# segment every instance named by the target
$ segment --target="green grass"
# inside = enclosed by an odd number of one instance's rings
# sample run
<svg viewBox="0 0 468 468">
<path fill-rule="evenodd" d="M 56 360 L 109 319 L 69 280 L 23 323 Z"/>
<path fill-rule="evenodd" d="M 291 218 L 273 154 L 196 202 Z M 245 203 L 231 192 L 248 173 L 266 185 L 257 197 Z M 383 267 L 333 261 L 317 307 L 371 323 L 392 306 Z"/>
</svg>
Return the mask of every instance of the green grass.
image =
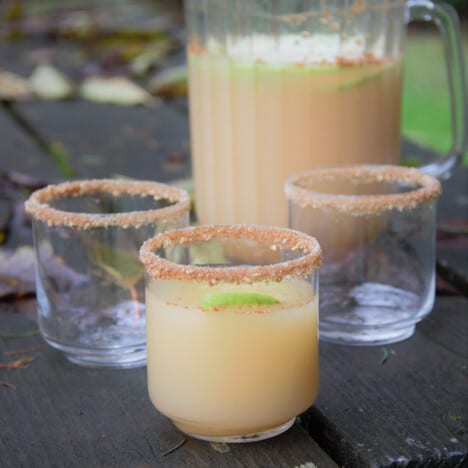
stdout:
<svg viewBox="0 0 468 468">
<path fill-rule="evenodd" d="M 435 33 L 413 33 L 408 36 L 405 52 L 405 76 L 404 80 L 402 120 L 403 134 L 414 141 L 442 153 L 447 152 L 451 145 L 451 118 L 446 66 L 443 53 L 443 48 L 440 36 Z M 465 34 L 463 39 L 465 66 L 468 62 L 468 34 Z M 468 150 L 464 156 L 464 162 L 468 165 Z"/>
</svg>

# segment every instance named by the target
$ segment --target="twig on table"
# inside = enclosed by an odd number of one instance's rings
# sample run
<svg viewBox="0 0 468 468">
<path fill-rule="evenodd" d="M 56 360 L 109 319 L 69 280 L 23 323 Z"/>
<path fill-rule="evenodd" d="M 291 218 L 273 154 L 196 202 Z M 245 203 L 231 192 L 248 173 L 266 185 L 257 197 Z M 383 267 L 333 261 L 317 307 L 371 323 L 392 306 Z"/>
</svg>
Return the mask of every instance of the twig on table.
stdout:
<svg viewBox="0 0 468 468">
<path fill-rule="evenodd" d="M 166 456 L 172 453 L 184 445 L 187 441 L 188 440 L 184 438 L 177 444 L 162 454 L 162 456 Z"/>
<path fill-rule="evenodd" d="M 17 369 L 27 367 L 29 363 L 30 363 L 36 359 L 36 357 L 32 356 L 30 357 L 24 357 L 14 361 L 6 363 L 0 363 L 0 369 L 4 368 L 5 369 Z"/>
</svg>

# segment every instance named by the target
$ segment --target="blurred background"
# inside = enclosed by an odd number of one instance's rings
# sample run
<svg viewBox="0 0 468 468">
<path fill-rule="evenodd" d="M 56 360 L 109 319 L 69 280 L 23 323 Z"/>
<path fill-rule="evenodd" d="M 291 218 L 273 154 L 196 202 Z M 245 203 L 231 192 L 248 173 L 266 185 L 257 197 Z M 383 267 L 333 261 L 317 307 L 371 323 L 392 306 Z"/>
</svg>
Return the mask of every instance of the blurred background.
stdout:
<svg viewBox="0 0 468 468">
<path fill-rule="evenodd" d="M 35 189 L 65 178 L 129 177 L 175 183 L 189 190 L 193 188 L 191 178 L 183 14 L 183 0 L 0 0 L 0 298 L 21 298 L 34 296 L 34 257 L 30 219 L 24 214 L 24 200 Z M 442 44 L 436 28 L 426 23 L 412 23 L 408 32 L 405 57 L 404 99 L 402 121 L 405 140 L 405 165 L 417 165 L 428 153 L 448 151 L 451 137 L 447 81 Z M 438 253 L 465 272 L 468 193 L 468 157 L 465 153 L 463 165 L 444 187 L 445 196 L 438 218 L 451 220 L 448 227 L 438 224 Z M 465 61 L 468 62 L 468 0 L 450 0 L 460 15 Z M 437 292 L 454 293 L 453 287 L 438 278 Z M 35 314 L 35 301 L 30 299 L 28 307 Z"/>
<path fill-rule="evenodd" d="M 127 176 L 162 180 L 186 178 L 190 176 L 182 0 L 23 0 L 3 0 L 0 5 L 0 172 L 17 171 L 38 177 L 55 178 L 78 176 Z M 417 145 L 439 152 L 447 152 L 451 136 L 446 69 L 440 37 L 434 26 L 426 23 L 412 23 L 408 32 L 405 59 L 405 78 L 402 122 L 404 135 Z M 468 0 L 448 0 L 460 14 L 465 58 L 468 62 Z M 416 154 L 406 156 L 406 164 L 415 165 L 420 161 Z M 468 166 L 468 155 L 464 156 L 464 164 Z"/>
</svg>

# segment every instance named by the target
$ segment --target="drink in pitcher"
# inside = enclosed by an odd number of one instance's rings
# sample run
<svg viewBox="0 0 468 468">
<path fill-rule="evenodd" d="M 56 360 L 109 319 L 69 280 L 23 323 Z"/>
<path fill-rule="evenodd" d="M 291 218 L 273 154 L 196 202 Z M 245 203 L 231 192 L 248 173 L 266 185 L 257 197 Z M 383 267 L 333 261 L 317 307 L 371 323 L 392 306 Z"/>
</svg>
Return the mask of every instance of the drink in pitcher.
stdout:
<svg viewBox="0 0 468 468">
<path fill-rule="evenodd" d="M 408 18 L 438 18 L 438 24 L 446 33 L 443 37 L 455 61 L 448 74 L 452 93 L 454 137 L 453 147 L 447 157 L 425 167 L 430 173 L 447 176 L 463 151 L 466 130 L 465 103 L 460 52 L 457 26 L 447 15 L 445 7 L 415 0 L 363 1 L 325 1 L 274 0 L 268 1 L 187 0 L 189 84 L 192 161 L 197 216 L 201 223 L 250 223 L 286 225 L 286 205 L 282 189 L 285 179 L 293 174 L 314 168 L 369 164 L 397 164 L 400 156 L 400 114 L 404 25 Z"/>
<path fill-rule="evenodd" d="M 254 44 L 239 42 L 234 49 L 230 59 L 218 56 L 209 49 L 216 49 L 216 44 L 209 44 L 205 49 L 189 46 L 191 126 L 193 144 L 195 185 L 198 215 L 201 222 L 257 222 L 275 225 L 286 224 L 286 204 L 282 191 L 284 180 L 294 173 L 313 167 L 342 165 L 366 162 L 397 163 L 399 155 L 399 133 L 401 78 L 401 59 L 388 57 L 380 60 L 357 53 L 355 59 L 336 64 L 336 57 L 327 57 L 327 51 L 322 48 L 322 54 L 311 55 L 313 44 L 302 38 L 289 37 L 290 47 L 284 50 L 284 57 L 270 57 L 259 52 L 256 61 L 250 62 L 247 55 L 248 46 L 260 51 L 273 49 L 272 38 L 253 37 Z M 329 66 L 316 65 L 327 60 Z"/>
</svg>

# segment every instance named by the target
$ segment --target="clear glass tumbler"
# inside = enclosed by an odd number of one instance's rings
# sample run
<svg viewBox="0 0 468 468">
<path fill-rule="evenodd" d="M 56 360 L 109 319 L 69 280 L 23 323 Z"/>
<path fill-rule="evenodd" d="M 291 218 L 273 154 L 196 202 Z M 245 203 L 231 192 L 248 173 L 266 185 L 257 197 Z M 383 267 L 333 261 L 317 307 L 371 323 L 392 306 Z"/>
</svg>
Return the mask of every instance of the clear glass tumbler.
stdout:
<svg viewBox="0 0 468 468">
<path fill-rule="evenodd" d="M 146 302 L 147 310 L 148 384 L 151 401 L 160 412 L 169 417 L 180 430 L 196 438 L 226 442 L 250 442 L 272 437 L 288 429 L 294 422 L 296 416 L 308 408 L 315 400 L 318 386 L 318 270 L 321 260 L 321 250 L 316 240 L 304 234 L 285 229 L 243 225 L 230 226 L 204 226 L 173 231 L 162 234 L 146 242 L 140 251 L 140 258 L 145 266 L 147 277 Z"/>
<path fill-rule="evenodd" d="M 426 166 L 425 170 L 434 175 L 447 177 L 466 148 L 468 134 L 466 88 L 458 21 L 455 11 L 448 5 L 426 0 L 219 0 L 185 0 L 188 31 L 188 54 L 191 142 L 197 216 L 201 223 L 251 223 L 287 226 L 286 203 L 282 195 L 283 184 L 287 177 L 308 169 L 359 164 L 398 164 L 400 156 L 400 116 L 404 39 L 407 22 L 418 19 L 434 21 L 441 30 L 447 60 L 452 109 L 453 142 L 448 154 Z"/>
<path fill-rule="evenodd" d="M 153 182 L 103 179 L 68 182 L 49 186 L 33 193 L 26 203 L 26 210 L 32 216 L 36 259 L 36 281 L 39 329 L 46 343 L 64 352 L 68 360 L 81 365 L 97 367 L 134 367 L 146 365 L 145 307 L 144 302 L 144 270 L 138 259 L 138 250 L 145 240 L 159 232 L 189 225 L 189 196 L 184 190 Z"/>
<path fill-rule="evenodd" d="M 435 236 L 436 202 L 441 190 L 439 182 L 433 177 L 418 170 L 393 166 L 356 166 L 343 168 L 315 170 L 290 178 L 286 183 L 285 189 L 288 202 L 289 222 L 291 227 L 315 236 L 323 247 L 324 265 L 321 271 L 320 296 L 320 339 L 337 343 L 373 345 L 395 342 L 410 337 L 414 332 L 415 324 L 425 317 L 433 307 L 435 291 Z"/>
</svg>

